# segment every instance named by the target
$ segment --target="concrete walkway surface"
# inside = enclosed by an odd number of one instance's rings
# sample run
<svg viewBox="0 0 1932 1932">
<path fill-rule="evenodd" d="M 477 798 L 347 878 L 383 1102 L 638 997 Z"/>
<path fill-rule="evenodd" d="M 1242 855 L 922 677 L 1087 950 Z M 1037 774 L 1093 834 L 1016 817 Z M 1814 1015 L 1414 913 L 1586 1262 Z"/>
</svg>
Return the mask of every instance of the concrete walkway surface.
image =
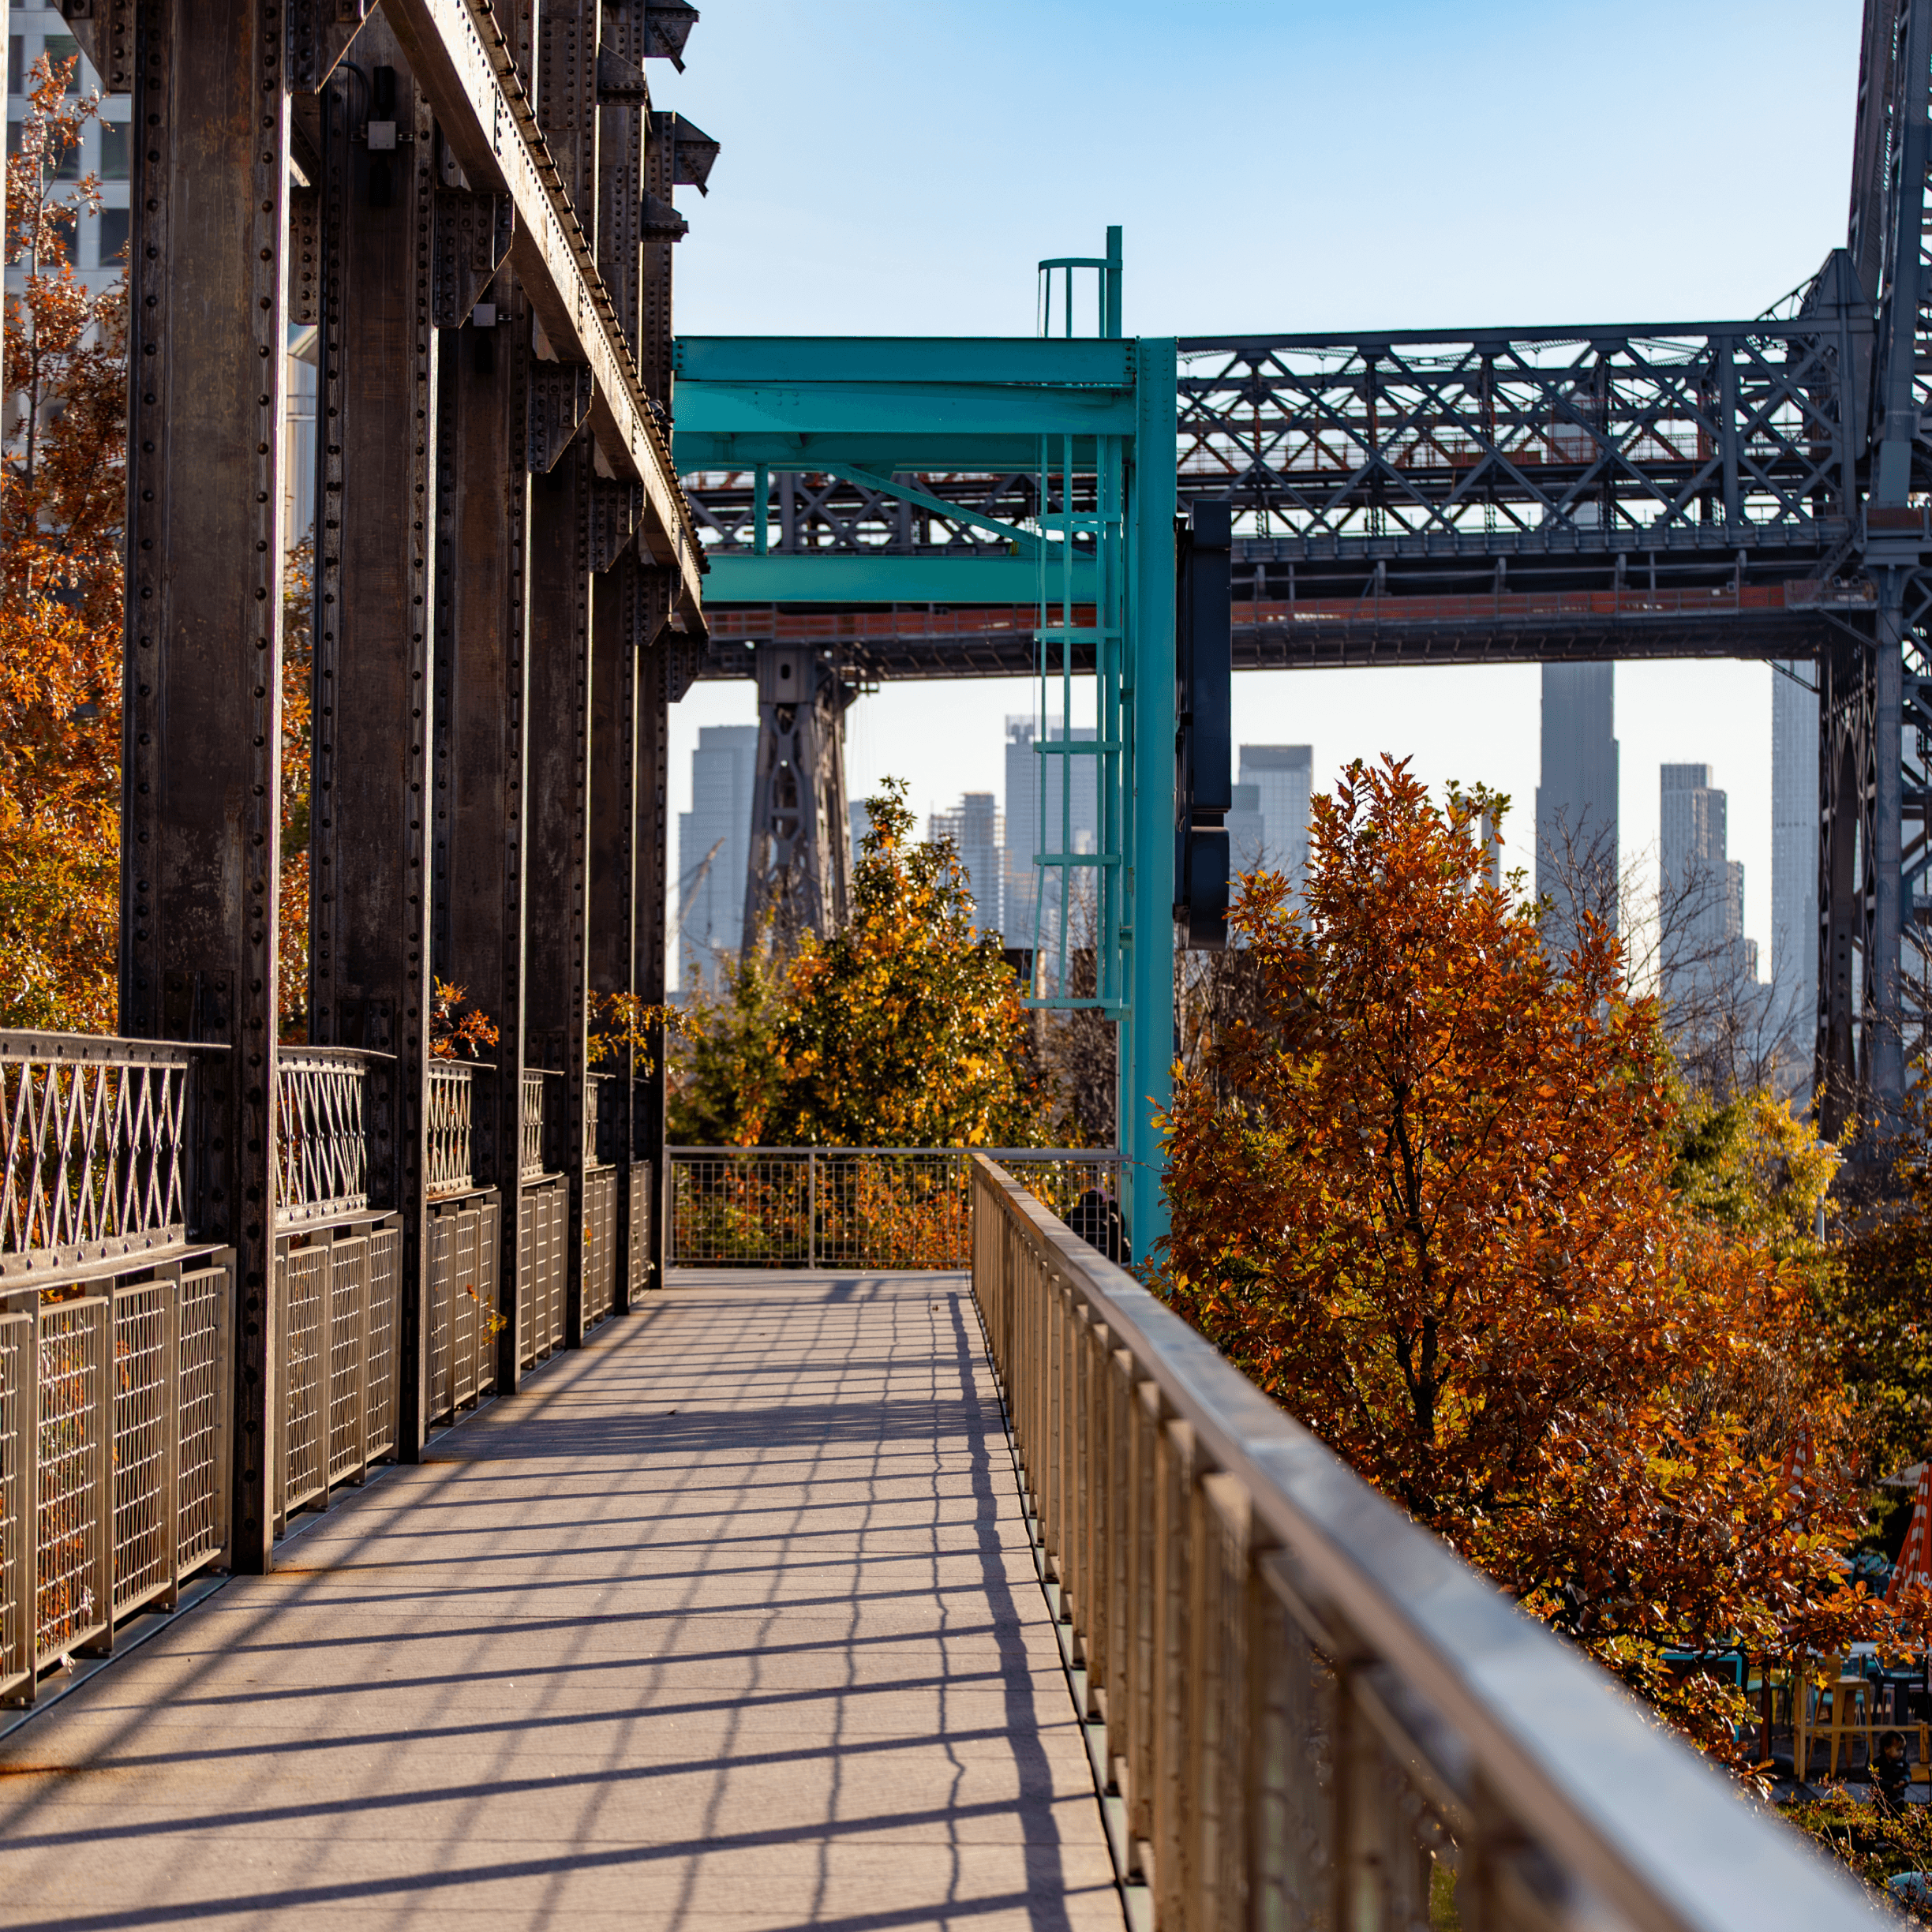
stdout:
<svg viewBox="0 0 1932 1932">
<path fill-rule="evenodd" d="M 424 1465 L 392 1470 L 287 1544 L 276 1574 L 236 1580 L 0 1743 L 0 1926 L 84 1928 L 174 1925 L 623 1928 L 1051 1928 L 1118 1932 L 1123 1922 L 1085 1754 L 1028 1551 L 1002 1419 L 966 1281 L 960 1275 L 687 1274 L 488 1410 L 432 1441 Z"/>
</svg>

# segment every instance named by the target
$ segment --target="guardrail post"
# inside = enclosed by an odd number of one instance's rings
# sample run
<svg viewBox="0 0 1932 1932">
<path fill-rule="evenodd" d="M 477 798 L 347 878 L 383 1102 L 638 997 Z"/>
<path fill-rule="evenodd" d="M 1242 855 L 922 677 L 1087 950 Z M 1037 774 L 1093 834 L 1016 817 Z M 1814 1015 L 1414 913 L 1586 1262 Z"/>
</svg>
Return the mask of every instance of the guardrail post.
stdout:
<svg viewBox="0 0 1932 1932">
<path fill-rule="evenodd" d="M 223 1043 L 200 1069 L 201 1133 L 193 1220 L 199 1234 L 235 1245 L 238 1281 L 234 1562 L 238 1570 L 260 1571 L 269 1563 L 268 1453 L 276 1345 L 267 1296 L 273 1241 L 284 495 L 289 128 L 281 15 L 250 0 L 155 0 L 141 12 L 138 58 L 122 66 L 137 37 L 117 31 L 103 76 L 110 89 L 132 88 L 133 229 L 129 251 L 127 587 L 123 681 L 120 1032 L 129 1035 Z"/>
</svg>

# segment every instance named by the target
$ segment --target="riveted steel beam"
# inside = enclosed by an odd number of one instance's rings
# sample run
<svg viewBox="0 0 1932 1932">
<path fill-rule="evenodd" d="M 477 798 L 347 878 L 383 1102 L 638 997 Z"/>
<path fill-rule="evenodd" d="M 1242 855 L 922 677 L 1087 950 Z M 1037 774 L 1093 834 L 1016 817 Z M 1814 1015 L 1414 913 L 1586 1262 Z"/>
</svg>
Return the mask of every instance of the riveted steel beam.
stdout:
<svg viewBox="0 0 1932 1932">
<path fill-rule="evenodd" d="M 133 230 L 130 271 L 120 1030 L 127 1035 L 219 1043 L 202 1069 L 196 1237 L 232 1245 L 237 1256 L 231 1551 L 234 1569 L 260 1572 L 271 1561 L 279 1338 L 271 1289 L 275 1234 L 283 577 L 288 117 L 279 9 L 264 0 L 143 0 L 138 65 L 131 61 L 136 8 L 114 9 L 108 74 L 133 92 Z"/>
<path fill-rule="evenodd" d="M 595 265 L 593 211 L 575 204 L 567 187 L 571 176 L 550 151 L 519 73 L 514 32 L 485 8 L 474 11 L 461 0 L 388 0 L 385 10 L 436 110 L 440 129 L 473 189 L 506 194 L 516 210 L 512 257 L 537 321 L 556 354 L 590 370 L 590 421 L 608 462 L 644 484 L 646 507 L 644 542 L 652 558 L 677 571 L 687 620 L 699 619 L 702 562 L 662 433 L 653 420 L 615 307 Z M 590 99 L 594 109 L 595 36 L 590 32 Z"/>
<path fill-rule="evenodd" d="M 440 334 L 432 324 L 436 136 L 431 106 L 384 19 L 365 25 L 358 52 L 385 100 L 393 88 L 395 146 L 380 152 L 360 135 L 367 112 L 360 77 L 339 73 L 324 91 L 322 104 L 320 407 L 313 863 L 312 1027 L 318 1043 L 376 1049 L 394 1057 L 372 1079 L 382 1090 L 369 1154 L 372 1194 L 401 1215 L 398 1455 L 406 1461 L 419 1454 L 427 1421 L 424 1324 L 431 954 L 431 736 L 435 706 L 432 597 L 436 571 L 435 462 Z"/>
<path fill-rule="evenodd" d="M 470 1002 L 499 1028 L 498 1043 L 485 1054 L 497 1071 L 476 1077 L 473 1101 L 472 1170 L 478 1185 L 495 1185 L 501 1200 L 499 1306 L 507 1323 L 497 1340 L 497 1387 L 507 1393 L 519 1380 L 519 1231 L 522 1225 L 520 1135 L 524 1043 L 524 924 L 526 824 L 527 607 L 530 475 L 523 459 L 530 358 L 527 309 L 507 269 L 485 292 L 493 318 L 446 333 L 439 358 L 436 629 L 436 972 L 466 987 Z"/>
</svg>

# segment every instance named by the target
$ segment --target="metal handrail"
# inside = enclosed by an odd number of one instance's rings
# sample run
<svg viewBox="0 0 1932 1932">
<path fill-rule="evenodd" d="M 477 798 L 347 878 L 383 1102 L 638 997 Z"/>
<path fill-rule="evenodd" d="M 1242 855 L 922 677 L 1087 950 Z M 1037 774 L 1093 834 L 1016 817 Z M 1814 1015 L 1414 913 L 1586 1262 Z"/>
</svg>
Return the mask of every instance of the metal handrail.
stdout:
<svg viewBox="0 0 1932 1932">
<path fill-rule="evenodd" d="M 186 1125 L 190 1076 L 197 1054 L 226 1048 L 107 1036 L 10 1029 L 0 1032 L 0 1278 L 9 1282 L 181 1245 L 186 1239 Z"/>
<path fill-rule="evenodd" d="M 467 1190 L 472 1185 L 472 1083 L 474 1065 L 453 1060 L 431 1060 L 427 1069 L 425 1193 L 430 1197 Z"/>
<path fill-rule="evenodd" d="M 363 1211 L 369 1204 L 366 1089 L 369 1074 L 377 1063 L 392 1063 L 395 1056 L 371 1050 L 301 1045 L 278 1050 L 277 1224 L 284 1226 Z"/>
<path fill-rule="evenodd" d="M 1612 1681 L 1397 1510 L 1153 1296 L 1057 1222 L 992 1160 L 975 1158 L 974 1290 L 1004 1390 L 1061 1611 L 1085 1648 L 1086 1682 L 1103 1696 L 1104 1736 L 1089 1746 L 1098 1765 L 1122 1766 L 1128 1839 L 1151 1845 L 1157 1920 L 1165 1930 L 1280 1921 L 1326 1927 L 1395 1923 L 1421 1874 L 1421 1921 L 1427 1923 L 1430 1859 L 1461 1871 L 1487 1901 L 1481 1923 L 1503 1928 L 1624 1923 L 1647 1932 L 1772 1931 L 1860 1923 L 1873 1911 L 1855 1883 L 1750 1804 L 1690 1747 L 1659 1731 Z"/>
<path fill-rule="evenodd" d="M 545 1069 L 526 1066 L 522 1071 L 519 1104 L 519 1180 L 526 1181 L 541 1177 L 545 1171 L 544 1155 L 545 1078 L 560 1076 Z"/>
</svg>

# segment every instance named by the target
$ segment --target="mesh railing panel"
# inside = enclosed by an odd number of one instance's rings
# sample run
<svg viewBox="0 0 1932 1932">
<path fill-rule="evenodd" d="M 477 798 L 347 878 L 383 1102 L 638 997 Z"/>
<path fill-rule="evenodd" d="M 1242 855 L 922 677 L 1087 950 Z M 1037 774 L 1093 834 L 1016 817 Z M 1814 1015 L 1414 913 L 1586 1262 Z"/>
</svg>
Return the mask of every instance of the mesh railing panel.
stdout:
<svg viewBox="0 0 1932 1932">
<path fill-rule="evenodd" d="M 178 1328 L 178 1563 L 182 1574 L 221 1551 L 227 1542 L 224 1432 L 230 1271 L 220 1267 L 185 1272 L 181 1279 Z"/>
<path fill-rule="evenodd" d="M 367 1347 L 365 1386 L 365 1460 L 371 1462 L 394 1450 L 396 1443 L 399 1258 L 402 1237 L 399 1228 L 378 1229 L 369 1236 Z"/>
<path fill-rule="evenodd" d="M 968 1152 L 959 1149 L 668 1149 L 672 1184 L 668 1265 L 958 1269 L 970 1264 L 972 1204 Z M 1129 1260 L 1118 1201 L 1119 1159 L 1109 1151 L 1002 1150 L 997 1158 L 1043 1204 L 1110 1260 Z"/>
<path fill-rule="evenodd" d="M 29 1567 L 26 1492 L 29 1448 L 33 1316 L 29 1314 L 0 1314 L 0 1694 L 32 1670 L 35 1661 L 29 1609 Z"/>
<path fill-rule="evenodd" d="M 369 1243 L 366 1236 L 331 1243 L 328 1350 L 328 1477 L 331 1483 L 345 1480 L 363 1466 L 365 1432 L 363 1413 Z"/>
<path fill-rule="evenodd" d="M 455 1222 L 451 1300 L 451 1406 L 459 1406 L 474 1399 L 477 1380 L 476 1352 L 480 1311 L 477 1294 L 477 1247 L 481 1217 L 477 1210 L 469 1209 L 455 1217 Z"/>
<path fill-rule="evenodd" d="M 615 1168 L 604 1168 L 586 1174 L 584 1178 L 582 1318 L 585 1328 L 608 1317 L 615 1306 L 616 1219 L 617 1176 Z"/>
<path fill-rule="evenodd" d="M 803 1152 L 751 1153 L 706 1151 L 672 1153 L 669 1264 L 769 1267 L 807 1264 L 811 1256 L 811 1171 Z"/>
<path fill-rule="evenodd" d="M 290 1249 L 279 1263 L 283 1281 L 283 1373 L 281 1511 L 293 1513 L 325 1489 L 327 1479 L 325 1412 L 331 1267 L 331 1244 Z"/>
<path fill-rule="evenodd" d="M 173 1349 L 174 1288 L 172 1282 L 152 1282 L 116 1290 L 113 1294 L 114 1504 L 112 1544 L 113 1609 L 117 1615 L 171 1584 L 174 1559 L 170 1506 L 171 1451 L 175 1425 Z"/>
<path fill-rule="evenodd" d="M 179 1241 L 184 1233 L 183 1138 L 190 1059 L 188 1050 L 112 1040 L 0 1032 L 0 1277 L 58 1264 L 82 1261 Z"/>
<path fill-rule="evenodd" d="M 545 1309 L 541 1340 L 545 1354 L 554 1353 L 564 1346 L 568 1256 L 567 1248 L 570 1200 L 567 1182 L 560 1178 L 545 1192 L 543 1240 L 545 1279 L 546 1286 Z"/>
<path fill-rule="evenodd" d="M 540 1210 L 536 1192 L 527 1188 L 520 1193 L 518 1243 L 516 1326 L 518 1361 L 521 1367 L 530 1367 L 535 1361 L 538 1302 L 541 1291 L 539 1274 L 539 1243 Z"/>
<path fill-rule="evenodd" d="M 428 1251 L 428 1412 L 432 1417 L 447 1413 L 451 1406 L 451 1354 L 455 1261 L 455 1241 L 458 1216 L 444 1215 L 430 1218 L 425 1231 Z"/>
<path fill-rule="evenodd" d="M 628 1290 L 634 1307 L 637 1299 L 650 1287 L 653 1192 L 653 1170 L 650 1164 L 640 1162 L 633 1163 L 629 1175 L 629 1231 L 627 1255 Z"/>
<path fill-rule="evenodd" d="M 475 1391 L 479 1394 L 494 1388 L 497 1382 L 497 1327 L 500 1309 L 500 1275 L 502 1233 L 502 1211 L 500 1202 L 489 1201 L 481 1210 L 477 1237 L 475 1297 L 477 1303 Z"/>
<path fill-rule="evenodd" d="M 106 1624 L 110 1601 L 106 1530 L 111 1402 L 108 1386 L 109 1305 L 106 1297 L 91 1297 L 43 1308 L 39 1316 L 37 1537 L 36 1651 L 43 1663 L 82 1642 Z"/>
</svg>

